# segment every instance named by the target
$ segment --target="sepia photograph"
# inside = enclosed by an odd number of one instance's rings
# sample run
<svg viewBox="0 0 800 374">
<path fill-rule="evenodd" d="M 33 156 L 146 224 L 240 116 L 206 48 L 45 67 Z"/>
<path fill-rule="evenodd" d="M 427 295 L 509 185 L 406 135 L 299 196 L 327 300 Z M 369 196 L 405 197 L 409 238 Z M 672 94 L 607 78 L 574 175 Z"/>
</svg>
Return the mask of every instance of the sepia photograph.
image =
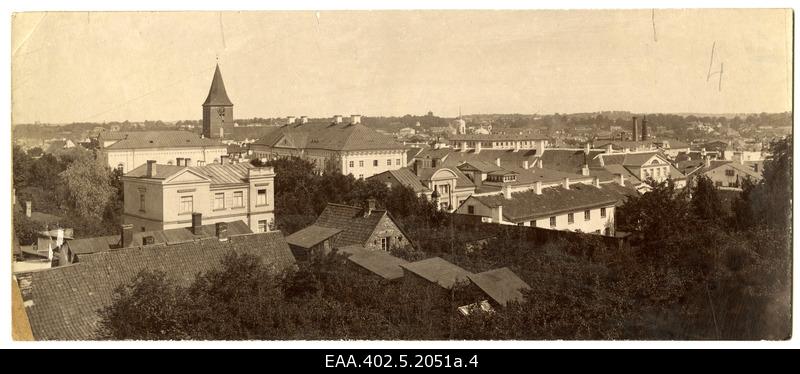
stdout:
<svg viewBox="0 0 800 374">
<path fill-rule="evenodd" d="M 23 11 L 10 13 L 9 209 L 6 241 L 10 246 L 10 339 L 15 342 L 168 341 L 446 341 L 790 341 L 793 336 L 793 146 L 794 10 L 782 8 L 630 9 L 387 9 L 200 11 Z M 478 367 L 468 356 L 457 362 Z"/>
</svg>

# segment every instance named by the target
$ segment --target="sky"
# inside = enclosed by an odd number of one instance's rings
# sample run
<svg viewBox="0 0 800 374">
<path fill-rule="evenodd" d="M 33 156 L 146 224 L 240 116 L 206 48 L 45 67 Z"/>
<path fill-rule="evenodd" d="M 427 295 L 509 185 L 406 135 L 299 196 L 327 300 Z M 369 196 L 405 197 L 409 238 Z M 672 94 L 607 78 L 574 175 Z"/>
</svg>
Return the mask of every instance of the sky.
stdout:
<svg viewBox="0 0 800 374">
<path fill-rule="evenodd" d="M 319 117 L 356 114 L 378 116 L 433 113 L 442 116 L 487 113 L 568 113 L 621 110 L 643 113 L 737 113 L 790 111 L 792 102 L 792 15 L 790 10 L 704 10 L 438 11 L 151 12 L 60 12 L 15 14 L 12 21 L 12 120 L 13 124 L 198 119 L 218 60 L 236 118 L 302 116 Z"/>
</svg>

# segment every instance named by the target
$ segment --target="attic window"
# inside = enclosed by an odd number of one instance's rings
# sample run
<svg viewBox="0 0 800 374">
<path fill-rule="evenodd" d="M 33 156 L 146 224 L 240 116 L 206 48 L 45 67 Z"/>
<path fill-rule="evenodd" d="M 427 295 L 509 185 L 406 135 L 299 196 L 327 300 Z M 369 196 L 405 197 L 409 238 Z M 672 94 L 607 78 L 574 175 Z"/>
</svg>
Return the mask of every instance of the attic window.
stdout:
<svg viewBox="0 0 800 374">
<path fill-rule="evenodd" d="M 149 143 L 153 143 L 153 140 L 149 140 Z"/>
</svg>

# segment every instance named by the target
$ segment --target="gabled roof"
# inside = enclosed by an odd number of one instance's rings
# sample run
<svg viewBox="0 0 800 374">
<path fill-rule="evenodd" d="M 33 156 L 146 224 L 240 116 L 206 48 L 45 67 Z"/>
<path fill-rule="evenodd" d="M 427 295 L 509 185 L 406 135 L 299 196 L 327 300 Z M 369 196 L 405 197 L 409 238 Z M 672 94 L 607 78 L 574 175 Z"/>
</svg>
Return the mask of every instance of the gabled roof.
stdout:
<svg viewBox="0 0 800 374">
<path fill-rule="evenodd" d="M 328 203 L 326 207 L 314 223 L 315 226 L 340 229 L 343 230 L 333 244 L 336 247 L 351 245 L 365 245 L 376 228 L 381 219 L 388 213 L 384 210 L 374 210 L 367 216 L 363 208 L 333 203 Z"/>
<path fill-rule="evenodd" d="M 99 318 L 96 312 L 111 304 L 114 289 L 121 285 L 129 283 L 141 270 L 162 271 L 181 285 L 189 285 L 197 274 L 221 267 L 220 261 L 230 252 L 253 254 L 274 270 L 278 272 L 293 266 L 295 261 L 280 231 L 230 237 L 228 241 L 207 239 L 174 245 L 156 245 L 107 251 L 83 256 L 80 263 L 42 270 L 16 274 L 23 296 L 35 340 L 95 340 Z"/>
<path fill-rule="evenodd" d="M 217 63 L 208 95 L 202 106 L 233 106 L 233 104 L 228 97 L 220 71 L 219 65 Z"/>
<path fill-rule="evenodd" d="M 400 265 L 404 269 L 446 289 L 450 289 L 458 282 L 469 281 L 470 272 L 439 257 L 434 257 L 423 260 Z"/>
<path fill-rule="evenodd" d="M 601 150 L 590 150 L 588 156 L 584 150 L 566 149 L 547 149 L 541 154 L 542 168 L 549 169 L 570 173 L 579 174 L 584 165 L 590 164 L 593 159 L 599 154 L 605 152 Z"/>
<path fill-rule="evenodd" d="M 339 124 L 327 122 L 283 125 L 277 130 L 259 139 L 255 144 L 271 147 L 285 147 L 297 149 L 321 149 L 339 151 L 380 150 L 388 149 L 393 150 L 404 150 L 404 146 L 395 141 L 393 137 L 379 133 L 373 129 L 361 124 L 353 124 L 343 123 Z"/>
<path fill-rule="evenodd" d="M 375 250 L 368 250 L 362 246 L 358 245 L 339 247 L 339 252 L 350 254 L 347 259 L 351 262 L 387 280 L 391 280 L 398 279 L 403 277 L 403 270 L 400 266 L 408 263 L 407 261 L 389 254 L 383 251 Z"/>
<path fill-rule="evenodd" d="M 470 280 L 496 302 L 505 307 L 509 301 L 515 301 L 520 302 L 524 299 L 521 290 L 527 290 L 531 287 L 521 279 L 507 267 L 505 267 L 474 274 L 468 274 Z"/>
<path fill-rule="evenodd" d="M 531 190 L 511 194 L 511 199 L 505 199 L 504 195 L 470 196 L 491 209 L 502 205 L 503 216 L 510 221 L 514 222 L 527 219 L 538 218 L 560 213 L 616 204 L 619 200 L 619 196 L 608 192 L 602 184 L 600 188 L 588 184 L 578 183 L 572 184 L 568 190 L 560 186 L 543 188 L 540 195 Z"/>
<path fill-rule="evenodd" d="M 343 229 L 325 227 L 314 225 L 312 225 L 295 232 L 285 238 L 288 244 L 308 249 L 341 232 Z"/>
<path fill-rule="evenodd" d="M 68 241 L 66 246 L 68 247 L 72 253 L 79 254 L 94 253 L 108 250 L 113 247 L 119 245 L 120 237 L 118 236 L 102 236 L 100 237 L 85 238 Z"/>
<path fill-rule="evenodd" d="M 197 147 L 215 147 L 226 148 L 218 139 L 204 138 L 195 133 L 186 131 L 138 131 L 136 132 L 127 132 L 121 133 L 121 139 L 105 148 L 107 150 L 139 149 L 154 148 L 174 148 Z M 113 132 L 107 131 L 103 133 L 103 140 L 114 139 L 118 136 L 112 136 Z"/>
<path fill-rule="evenodd" d="M 407 167 L 404 167 L 399 169 L 387 171 L 367 178 L 369 179 L 381 181 L 389 176 L 393 177 L 397 182 L 411 189 L 416 193 L 427 192 L 431 191 L 421 183 L 417 175 Z"/>
<path fill-rule="evenodd" d="M 735 169 L 752 177 L 756 179 L 761 179 L 763 173 L 754 171 L 754 165 L 763 165 L 763 162 L 755 162 L 747 161 L 743 164 L 733 161 L 711 161 L 710 167 L 700 169 L 699 171 L 704 174 L 721 167 L 726 167 Z M 759 170 L 763 170 L 762 166 Z"/>
</svg>

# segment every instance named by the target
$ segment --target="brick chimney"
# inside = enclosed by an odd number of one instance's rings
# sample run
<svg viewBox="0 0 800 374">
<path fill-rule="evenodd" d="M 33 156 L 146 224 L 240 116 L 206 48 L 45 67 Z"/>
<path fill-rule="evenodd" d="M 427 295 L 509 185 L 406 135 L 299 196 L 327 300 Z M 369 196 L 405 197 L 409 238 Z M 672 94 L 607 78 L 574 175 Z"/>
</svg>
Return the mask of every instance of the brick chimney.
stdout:
<svg viewBox="0 0 800 374">
<path fill-rule="evenodd" d="M 176 158 L 176 165 L 179 166 L 183 166 L 184 164 L 184 158 L 178 157 L 180 158 Z"/>
<path fill-rule="evenodd" d="M 623 174 L 619 173 L 617 174 L 615 174 L 617 178 L 617 183 L 621 186 L 625 186 L 625 179 Z"/>
<path fill-rule="evenodd" d="M 600 188 L 600 181 L 599 177 L 595 176 L 592 181 L 592 185 L 595 187 Z"/>
<path fill-rule="evenodd" d="M 202 224 L 202 214 L 200 213 L 192 213 L 192 223 L 191 230 L 192 228 L 192 233 L 196 235 L 199 235 L 201 230 Z"/>
<path fill-rule="evenodd" d="M 191 162 L 191 158 L 185 158 L 184 161 L 184 166 L 192 166 Z"/>
<path fill-rule="evenodd" d="M 510 185 L 506 184 L 502 186 L 502 189 L 503 195 L 505 199 L 510 199 L 512 198 L 511 193 L 511 189 Z"/>
<path fill-rule="evenodd" d="M 707 169 L 708 168 L 710 167 L 710 162 L 711 160 L 709 156 L 705 156 L 704 159 L 704 165 Z"/>
<path fill-rule="evenodd" d="M 523 165 L 522 165 L 525 170 L 529 169 L 529 160 L 523 160 Z"/>
<path fill-rule="evenodd" d="M 585 145 L 584 150 L 585 155 L 589 155 L 591 150 L 591 146 L 589 142 L 588 141 Z"/>
<path fill-rule="evenodd" d="M 475 149 L 475 153 L 477 154 L 481 152 L 482 148 L 482 142 L 479 140 L 476 141 Z"/>
<path fill-rule="evenodd" d="M 534 190 L 537 195 L 541 195 L 542 193 L 542 182 L 540 181 L 536 181 L 534 184 Z"/>
<path fill-rule="evenodd" d="M 146 175 L 148 178 L 152 178 L 156 176 L 157 174 L 156 161 L 154 160 L 148 160 L 147 162 L 146 171 Z"/>
<path fill-rule="evenodd" d="M 122 224 L 120 227 L 120 239 L 121 247 L 124 248 L 131 246 L 133 238 L 133 224 Z"/>
<path fill-rule="evenodd" d="M 352 116 L 351 114 L 351 124 L 360 124 L 361 122 L 361 115 L 357 114 L 353 114 Z"/>
<path fill-rule="evenodd" d="M 219 222 L 215 224 L 216 231 L 216 235 L 219 241 L 227 241 L 228 239 L 227 223 L 225 222 Z"/>
<path fill-rule="evenodd" d="M 632 140 L 634 141 L 638 141 L 639 139 L 638 120 L 638 118 L 634 116 L 633 118 L 632 116 Z"/>
<path fill-rule="evenodd" d="M 495 159 L 495 163 L 497 167 L 501 167 L 501 160 L 499 157 Z"/>
<path fill-rule="evenodd" d="M 643 116 L 641 126 L 641 133 L 642 141 L 645 141 L 649 139 L 649 135 L 648 131 L 647 124 L 646 116 Z"/>
<path fill-rule="evenodd" d="M 585 176 L 589 176 L 590 172 L 590 170 L 587 164 L 584 164 L 581 170 L 581 175 Z"/>
<path fill-rule="evenodd" d="M 150 235 L 142 237 L 143 245 L 153 245 L 155 242 L 154 237 Z"/>
<path fill-rule="evenodd" d="M 25 201 L 25 211 L 26 217 L 30 218 L 32 214 L 32 201 L 28 200 L 29 201 Z"/>
<path fill-rule="evenodd" d="M 377 200 L 373 198 L 370 198 L 366 200 L 364 216 L 366 217 L 371 215 L 372 211 L 376 209 Z"/>
<path fill-rule="evenodd" d="M 570 189 L 569 185 L 570 185 L 569 177 L 565 177 L 563 180 L 562 184 L 564 188 L 568 190 Z"/>
</svg>

